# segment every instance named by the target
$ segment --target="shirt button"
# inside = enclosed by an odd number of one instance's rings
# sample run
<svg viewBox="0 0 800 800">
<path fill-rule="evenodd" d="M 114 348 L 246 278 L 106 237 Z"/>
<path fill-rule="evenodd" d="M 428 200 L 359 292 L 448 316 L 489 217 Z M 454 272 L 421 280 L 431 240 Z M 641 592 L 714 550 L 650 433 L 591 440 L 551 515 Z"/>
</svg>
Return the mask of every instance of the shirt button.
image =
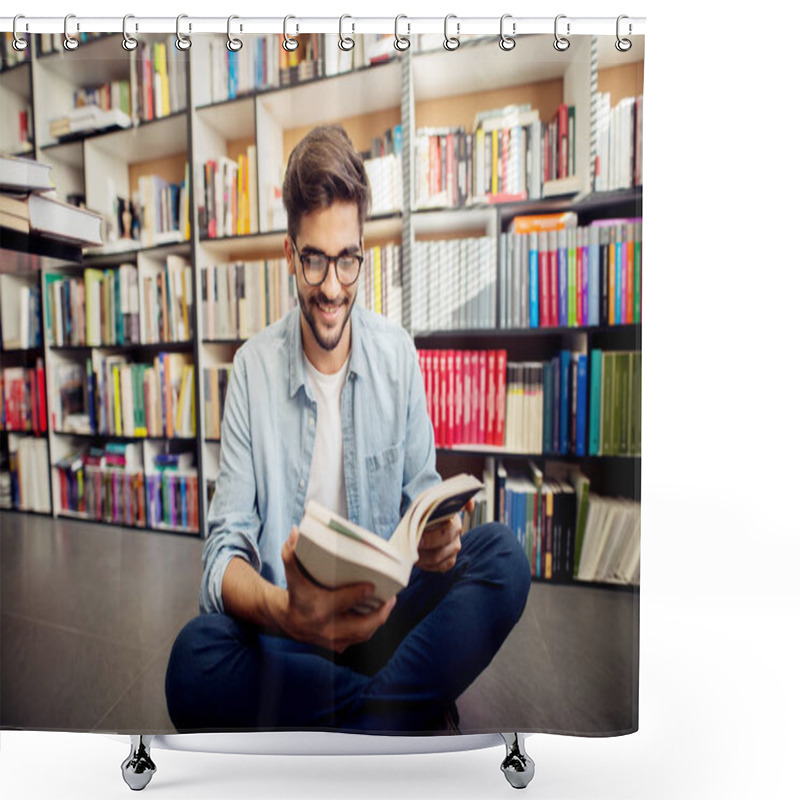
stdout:
<svg viewBox="0 0 800 800">
<path fill-rule="evenodd" d="M 300 478 L 299 485 L 301 489 L 305 487 L 305 480 Z"/>
<path fill-rule="evenodd" d="M 313 417 L 309 417 L 308 423 L 308 427 L 310 428 L 314 428 L 315 422 L 315 418 Z"/>
</svg>

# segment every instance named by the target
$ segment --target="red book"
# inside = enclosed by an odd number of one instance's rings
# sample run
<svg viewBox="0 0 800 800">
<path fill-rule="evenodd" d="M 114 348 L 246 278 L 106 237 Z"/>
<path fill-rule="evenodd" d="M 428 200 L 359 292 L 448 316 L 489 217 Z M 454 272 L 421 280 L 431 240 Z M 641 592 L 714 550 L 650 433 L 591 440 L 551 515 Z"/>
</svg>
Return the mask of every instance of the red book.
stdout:
<svg viewBox="0 0 800 800">
<path fill-rule="evenodd" d="M 61 510 L 65 511 L 69 510 L 68 501 L 68 485 L 65 468 L 58 469 L 59 478 L 61 503 Z"/>
<path fill-rule="evenodd" d="M 441 447 L 447 447 L 447 350 L 438 350 L 439 387 L 439 441 Z"/>
<path fill-rule="evenodd" d="M 478 431 L 476 439 L 477 444 L 486 444 L 486 420 L 488 373 L 488 355 L 486 350 L 479 351 L 478 364 L 478 373 L 479 395 L 476 423 Z"/>
<path fill-rule="evenodd" d="M 496 384 L 497 372 L 497 350 L 489 350 L 487 353 L 487 392 L 485 433 L 485 443 L 491 445 L 495 443 L 495 437 L 497 390 Z"/>
<path fill-rule="evenodd" d="M 538 270 L 539 268 L 539 327 L 550 327 L 549 296 L 549 256 L 547 246 L 548 237 L 546 233 L 539 237 Z"/>
<path fill-rule="evenodd" d="M 454 354 L 454 412 L 453 445 L 463 444 L 465 438 L 463 429 L 464 421 L 464 351 L 458 349 Z"/>
<path fill-rule="evenodd" d="M 451 349 L 446 351 L 446 376 L 447 384 L 446 395 L 446 445 L 449 449 L 454 443 L 455 419 L 455 403 L 456 399 L 455 382 L 455 351 Z"/>
<path fill-rule="evenodd" d="M 463 401 L 462 438 L 462 443 L 467 444 L 472 444 L 472 401 L 473 397 L 472 360 L 472 351 L 463 351 L 463 393 L 462 397 Z"/>
<path fill-rule="evenodd" d="M 568 164 L 569 141 L 568 128 L 568 107 L 565 103 L 561 103 L 558 108 L 558 159 L 559 169 L 557 178 L 565 178 L 569 175 Z"/>
<path fill-rule="evenodd" d="M 43 363 L 41 359 L 37 359 L 36 373 L 37 377 L 37 382 L 38 402 L 37 406 L 38 412 L 38 421 L 39 431 L 43 432 L 47 430 L 46 409 L 45 376 Z"/>
<path fill-rule="evenodd" d="M 478 351 L 470 351 L 470 359 L 471 399 L 471 414 L 470 419 L 469 442 L 472 444 L 479 443 L 478 423 L 480 400 L 480 382 L 479 378 L 480 366 L 480 356 Z"/>
<path fill-rule="evenodd" d="M 629 224 L 627 241 L 623 242 L 623 246 L 627 249 L 627 276 L 626 292 L 627 296 L 625 322 L 631 325 L 634 321 L 634 262 L 634 226 Z"/>
<path fill-rule="evenodd" d="M 503 447 L 505 439 L 506 383 L 507 350 L 497 350 L 497 365 L 496 388 L 497 397 L 496 402 L 496 418 L 494 444 Z"/>
<path fill-rule="evenodd" d="M 431 370 L 432 402 L 432 412 L 431 416 L 434 429 L 435 444 L 440 447 L 441 443 L 440 410 L 440 382 L 439 359 L 438 351 L 430 351 L 430 359 L 429 363 Z"/>
<path fill-rule="evenodd" d="M 553 328 L 558 326 L 559 314 L 558 298 L 559 294 L 558 265 L 558 249 L 557 232 L 553 231 L 548 234 L 549 277 L 548 286 L 550 297 L 550 302 L 549 306 L 550 316 L 550 324 Z"/>
</svg>

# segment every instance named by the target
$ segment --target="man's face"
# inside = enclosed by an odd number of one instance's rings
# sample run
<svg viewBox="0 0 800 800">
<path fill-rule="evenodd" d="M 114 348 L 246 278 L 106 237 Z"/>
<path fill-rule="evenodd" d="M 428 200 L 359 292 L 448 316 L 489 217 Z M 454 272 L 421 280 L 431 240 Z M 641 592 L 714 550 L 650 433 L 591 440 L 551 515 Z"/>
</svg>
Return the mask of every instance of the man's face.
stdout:
<svg viewBox="0 0 800 800">
<path fill-rule="evenodd" d="M 334 263 L 330 261 L 324 281 L 318 286 L 311 286 L 305 279 L 300 255 L 323 254 L 331 257 L 362 253 L 357 205 L 353 203 L 336 202 L 329 207 L 303 215 L 295 238 L 296 254 L 288 235 L 285 242 L 285 251 L 291 274 L 296 276 L 297 293 L 302 316 L 303 343 L 306 354 L 316 368 L 325 367 L 334 371 L 340 367 L 349 352 L 350 342 L 350 316 L 357 292 L 357 282 L 350 286 L 342 286 L 337 279 Z"/>
</svg>

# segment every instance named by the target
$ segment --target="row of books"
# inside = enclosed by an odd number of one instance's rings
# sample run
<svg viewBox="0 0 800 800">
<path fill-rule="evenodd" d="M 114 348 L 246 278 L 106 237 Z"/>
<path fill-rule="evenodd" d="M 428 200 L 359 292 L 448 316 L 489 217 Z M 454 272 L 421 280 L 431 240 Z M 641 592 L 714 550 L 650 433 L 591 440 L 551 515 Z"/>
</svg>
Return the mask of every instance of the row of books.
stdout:
<svg viewBox="0 0 800 800">
<path fill-rule="evenodd" d="M 375 216 L 399 212 L 402 208 L 402 162 L 400 154 L 389 153 L 385 155 L 368 158 L 364 162 L 371 190 L 371 214 Z"/>
<path fill-rule="evenodd" d="M 135 102 L 135 115 L 140 122 L 158 119 L 185 110 L 187 106 L 187 57 L 174 46 L 173 40 L 151 41 L 141 38 L 135 52 L 135 65 L 131 72 L 131 95 Z"/>
<path fill-rule="evenodd" d="M 515 217 L 509 231 L 499 235 L 499 327 L 506 328 L 567 327 L 630 324 L 641 323 L 642 285 L 642 218 L 599 219 L 584 227 L 577 227 L 577 216 L 573 211 L 557 215 L 535 215 Z"/>
<path fill-rule="evenodd" d="M 643 164 L 642 149 L 643 127 L 643 101 L 642 96 L 622 98 L 612 110 L 610 94 L 606 92 L 599 92 L 596 97 L 597 119 L 596 153 L 594 183 L 594 190 L 599 192 L 630 188 L 642 185 Z"/>
<path fill-rule="evenodd" d="M 496 300 L 497 280 L 495 239 L 488 236 L 431 241 L 423 240 L 415 241 L 412 248 L 412 262 L 409 269 L 411 329 L 414 333 L 460 329 L 483 329 L 496 327 Z"/>
<path fill-rule="evenodd" d="M 86 363 L 62 363 L 53 366 L 54 387 L 53 427 L 57 432 L 137 437 L 194 438 L 195 432 L 194 366 L 190 356 L 178 353 L 159 353 L 151 363 L 130 363 L 126 356 L 103 354 L 95 350 Z"/>
<path fill-rule="evenodd" d="M 402 327 L 403 321 L 402 256 L 402 249 L 399 245 L 391 243 L 383 246 L 376 246 L 365 249 L 357 301 L 375 312 L 383 315 Z"/>
<path fill-rule="evenodd" d="M 133 344 L 139 342 L 139 304 L 138 273 L 134 266 L 126 264 L 116 269 L 85 269 L 83 275 L 70 277 L 62 272 L 49 272 L 44 275 L 45 295 L 45 334 L 47 343 L 52 346 L 117 345 Z"/>
<path fill-rule="evenodd" d="M 10 274 L 0 274 L 0 329 L 2 333 L 2 348 L 6 350 L 35 348 L 41 346 L 41 291 L 37 284 Z"/>
<path fill-rule="evenodd" d="M 132 526 L 158 528 L 166 527 L 197 532 L 199 527 L 197 484 L 197 471 L 192 465 L 192 454 L 157 453 L 143 469 L 139 445 L 111 443 L 103 448 L 89 448 L 62 459 L 56 464 L 61 513 L 80 515 L 89 519 Z"/>
<path fill-rule="evenodd" d="M 37 34 L 38 44 L 38 54 L 45 55 L 53 52 L 57 53 L 63 51 L 63 45 L 64 37 L 62 33 L 48 33 L 46 34 Z M 70 35 L 81 43 L 104 37 L 110 34 L 98 32 L 76 31 Z"/>
<path fill-rule="evenodd" d="M 143 343 L 176 342 L 190 341 L 193 337 L 194 277 L 190 262 L 180 255 L 168 254 L 164 266 L 154 275 L 146 275 L 142 280 L 143 313 L 140 322 Z"/>
<path fill-rule="evenodd" d="M 133 197 L 133 207 L 139 209 L 139 240 L 142 246 L 154 246 L 187 240 L 190 238 L 188 162 L 186 163 L 184 180 L 179 184 L 171 183 L 157 175 L 144 175 L 139 177 L 138 188 Z"/>
<path fill-rule="evenodd" d="M 48 441 L 42 438 L 18 437 L 9 436 L 8 471 L 10 487 L 8 493 L 11 507 L 21 510 L 27 510 L 50 514 L 51 506 L 49 482 L 47 478 L 49 470 Z"/>
<path fill-rule="evenodd" d="M 258 332 L 281 317 L 296 304 L 296 291 L 294 281 L 288 272 L 284 259 L 269 259 L 262 261 L 247 261 L 204 267 L 201 272 L 201 311 L 205 338 L 210 340 L 243 339 Z"/>
<path fill-rule="evenodd" d="M 49 126 L 50 135 L 55 138 L 59 138 L 86 131 L 93 131 L 113 127 L 129 127 L 131 123 L 132 106 L 130 81 L 122 79 L 109 82 L 98 86 L 82 87 L 73 92 L 73 108 L 67 114 L 51 119 Z"/>
<path fill-rule="evenodd" d="M 236 160 L 223 156 L 209 160 L 197 167 L 196 194 L 200 238 L 212 238 L 248 234 L 258 230 L 257 198 L 256 145 L 249 145 L 246 154 L 240 154 Z"/>
<path fill-rule="evenodd" d="M 502 464 L 498 465 L 496 490 L 498 519 L 511 528 L 530 561 L 532 578 L 564 582 L 576 580 L 582 581 L 638 585 L 640 564 L 640 503 L 630 500 L 602 497 L 590 492 L 590 481 L 577 467 L 559 462 L 545 462 L 544 474 L 531 462 L 521 471 L 510 471 Z"/>
<path fill-rule="evenodd" d="M 422 128 L 418 130 L 415 139 L 416 176 L 415 203 L 417 208 L 440 207 L 458 207 L 474 203 L 491 203 L 538 199 L 545 196 L 545 184 L 568 179 L 576 174 L 575 153 L 575 107 L 561 103 L 551 122 L 540 121 L 538 111 L 525 104 L 507 109 L 490 109 L 478 115 L 473 133 L 461 127 Z"/>
<path fill-rule="evenodd" d="M 232 363 L 226 363 L 204 369 L 203 384 L 205 436 L 210 439 L 221 439 L 221 425 L 224 413 L 225 402 L 232 369 Z"/>
<path fill-rule="evenodd" d="M 508 452 L 586 456 L 628 456 L 641 454 L 641 351 L 602 351 L 594 348 L 590 354 L 562 350 L 550 360 L 535 362 L 509 362 L 506 350 L 421 350 L 418 354 L 436 446 L 446 448 L 470 445 L 499 447 Z"/>
<path fill-rule="evenodd" d="M 39 435 L 47 432 L 47 412 L 45 386 L 44 366 L 42 358 L 37 358 L 35 367 L 7 367 L 0 370 L 0 430 L 23 432 L 30 432 Z"/>
<path fill-rule="evenodd" d="M 292 85 L 326 75 L 330 76 L 388 59 L 392 51 L 391 47 L 393 40 L 392 36 L 362 34 L 355 38 L 356 45 L 350 52 L 339 49 L 337 36 L 318 34 L 301 34 L 295 37 L 300 44 L 295 51 L 285 51 L 282 37 L 273 35 L 243 37 L 244 47 L 238 52 L 228 51 L 225 37 L 208 36 L 198 43 L 204 56 L 197 63 L 207 64 L 206 74 L 201 76 L 207 96 L 202 99 L 202 104 L 223 102 L 251 92 Z"/>
</svg>

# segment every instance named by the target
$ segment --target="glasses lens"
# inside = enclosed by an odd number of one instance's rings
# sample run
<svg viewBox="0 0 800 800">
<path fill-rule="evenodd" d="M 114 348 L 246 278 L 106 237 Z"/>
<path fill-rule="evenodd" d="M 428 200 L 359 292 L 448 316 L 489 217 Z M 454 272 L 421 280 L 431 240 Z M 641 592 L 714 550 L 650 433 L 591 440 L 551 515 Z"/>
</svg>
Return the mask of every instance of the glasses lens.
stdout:
<svg viewBox="0 0 800 800">
<path fill-rule="evenodd" d="M 312 254 L 313 255 L 305 255 L 301 258 L 304 264 L 306 280 L 312 284 L 321 283 L 324 279 L 328 261 L 324 256 Z"/>
<path fill-rule="evenodd" d="M 359 271 L 360 263 L 359 259 L 353 256 L 341 256 L 337 262 L 337 268 L 338 278 L 341 283 L 346 285 L 352 283 L 357 279 Z"/>
</svg>

